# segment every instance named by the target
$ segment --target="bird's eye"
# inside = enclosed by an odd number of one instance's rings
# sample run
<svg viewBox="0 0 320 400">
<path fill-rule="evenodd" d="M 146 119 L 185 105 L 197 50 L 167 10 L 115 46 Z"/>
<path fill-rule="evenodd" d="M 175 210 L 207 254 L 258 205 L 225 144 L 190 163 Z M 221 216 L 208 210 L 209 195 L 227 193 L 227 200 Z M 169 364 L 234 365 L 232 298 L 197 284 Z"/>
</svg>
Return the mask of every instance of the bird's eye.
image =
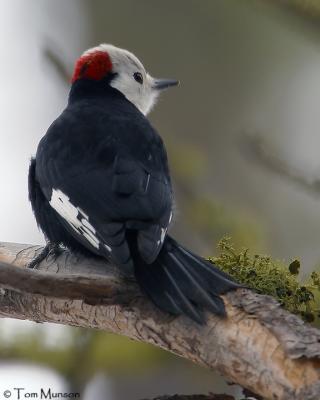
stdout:
<svg viewBox="0 0 320 400">
<path fill-rule="evenodd" d="M 139 72 L 135 72 L 133 75 L 134 79 L 140 84 L 144 83 L 143 82 L 143 77 L 141 73 Z"/>
</svg>

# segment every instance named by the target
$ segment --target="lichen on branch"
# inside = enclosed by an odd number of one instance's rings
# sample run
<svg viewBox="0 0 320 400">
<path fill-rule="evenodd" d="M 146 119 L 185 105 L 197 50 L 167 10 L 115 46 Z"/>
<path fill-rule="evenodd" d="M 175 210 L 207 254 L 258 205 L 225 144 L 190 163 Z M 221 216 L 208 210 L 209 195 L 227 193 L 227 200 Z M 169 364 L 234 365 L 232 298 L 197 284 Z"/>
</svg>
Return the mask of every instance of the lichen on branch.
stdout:
<svg viewBox="0 0 320 400">
<path fill-rule="evenodd" d="M 215 257 L 210 257 L 209 260 L 215 264 L 225 272 L 229 274 L 237 281 L 261 294 L 269 295 L 277 299 L 282 306 L 289 311 L 299 315 L 309 322 L 315 321 L 319 316 L 319 302 L 318 302 L 320 290 L 320 274 L 314 271 L 304 283 L 301 283 L 298 278 L 300 266 L 300 262 L 296 259 L 287 265 L 283 262 L 273 259 L 268 256 L 256 254 L 251 254 L 247 248 L 239 251 L 234 248 L 230 237 L 224 237 L 218 244 L 219 255 Z"/>
</svg>

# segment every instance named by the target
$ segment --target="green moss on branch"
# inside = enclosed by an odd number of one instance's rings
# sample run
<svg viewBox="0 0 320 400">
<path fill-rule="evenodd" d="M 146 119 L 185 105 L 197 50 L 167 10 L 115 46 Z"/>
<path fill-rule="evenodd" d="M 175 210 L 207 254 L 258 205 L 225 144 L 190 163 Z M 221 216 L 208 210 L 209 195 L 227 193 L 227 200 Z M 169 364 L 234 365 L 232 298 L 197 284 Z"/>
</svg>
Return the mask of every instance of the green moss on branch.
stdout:
<svg viewBox="0 0 320 400">
<path fill-rule="evenodd" d="M 315 320 L 319 315 L 319 306 L 318 302 L 320 289 L 320 274 L 316 272 L 312 273 L 306 283 L 302 284 L 298 279 L 300 264 L 299 260 L 294 260 L 288 265 L 282 262 L 274 260 L 267 256 L 251 254 L 247 248 L 240 251 L 235 250 L 230 238 L 225 236 L 219 243 L 218 247 L 219 251 L 219 256 L 208 259 L 224 271 L 232 276 L 237 281 L 255 290 L 259 293 L 269 295 L 275 298 L 289 311 L 296 314 L 300 314 L 304 319 L 310 322 Z"/>
</svg>

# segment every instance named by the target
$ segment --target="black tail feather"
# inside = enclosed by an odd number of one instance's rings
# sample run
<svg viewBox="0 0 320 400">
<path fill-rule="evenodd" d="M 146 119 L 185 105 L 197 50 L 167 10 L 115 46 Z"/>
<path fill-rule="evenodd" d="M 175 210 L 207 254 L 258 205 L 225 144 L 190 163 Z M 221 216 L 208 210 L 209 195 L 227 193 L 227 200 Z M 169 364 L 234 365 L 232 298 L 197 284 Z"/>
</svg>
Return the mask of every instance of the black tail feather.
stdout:
<svg viewBox="0 0 320 400">
<path fill-rule="evenodd" d="M 199 323 L 204 323 L 205 319 L 203 313 L 205 309 L 223 317 L 226 315 L 224 303 L 219 295 L 242 286 L 233 281 L 230 277 L 212 264 L 204 259 L 194 254 L 180 245 L 175 240 L 168 236 L 166 239 L 162 249 L 157 258 L 152 264 L 147 264 L 140 258 L 135 260 L 135 271 L 136 277 L 141 287 L 157 306 L 163 310 L 172 314 L 177 315 L 184 314 Z"/>
<path fill-rule="evenodd" d="M 176 278 L 169 272 L 169 268 L 163 266 L 164 270 L 169 281 L 166 290 L 166 292 L 170 299 L 174 302 L 176 306 L 180 311 L 182 313 L 187 315 L 193 319 L 201 323 L 202 322 L 202 317 L 188 295 L 184 292 L 183 287 L 180 282 L 178 282 Z"/>
<path fill-rule="evenodd" d="M 221 310 L 225 308 L 222 301 L 218 296 L 210 293 L 210 288 L 205 285 L 199 281 L 198 272 L 192 268 L 191 269 L 186 260 L 185 266 L 173 253 L 169 253 L 170 256 L 179 268 L 177 276 L 177 280 L 181 280 L 183 277 L 185 281 L 184 286 L 186 287 L 191 283 L 193 290 L 189 294 L 190 298 L 201 306 L 207 308 L 212 312 L 216 314 L 224 316 L 225 312 L 221 314 Z"/>
</svg>

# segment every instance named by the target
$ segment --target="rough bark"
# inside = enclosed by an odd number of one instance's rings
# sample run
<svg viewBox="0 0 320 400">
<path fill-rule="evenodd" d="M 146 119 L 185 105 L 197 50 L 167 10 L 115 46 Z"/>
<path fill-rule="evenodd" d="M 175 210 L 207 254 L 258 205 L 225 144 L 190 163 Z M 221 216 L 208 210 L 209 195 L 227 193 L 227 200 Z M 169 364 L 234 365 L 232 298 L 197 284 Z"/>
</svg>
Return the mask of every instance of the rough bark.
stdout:
<svg viewBox="0 0 320 400">
<path fill-rule="evenodd" d="M 320 400 L 320 331 L 306 324 L 297 317 L 283 310 L 273 298 L 257 294 L 247 289 L 239 289 L 224 296 L 228 318 L 222 319 L 211 314 L 207 314 L 207 325 L 201 326 L 185 317 L 174 317 L 163 313 L 150 303 L 140 291 L 132 275 L 128 272 L 119 271 L 116 267 L 98 259 L 88 259 L 73 255 L 65 251 L 56 259 L 49 258 L 40 265 L 37 271 L 23 269 L 30 260 L 41 251 L 41 247 L 16 244 L 0 243 L 0 288 L 0 316 L 43 322 L 51 322 L 104 330 L 156 345 L 201 365 L 220 371 L 228 380 L 236 383 L 267 399 L 288 400 Z"/>
</svg>

